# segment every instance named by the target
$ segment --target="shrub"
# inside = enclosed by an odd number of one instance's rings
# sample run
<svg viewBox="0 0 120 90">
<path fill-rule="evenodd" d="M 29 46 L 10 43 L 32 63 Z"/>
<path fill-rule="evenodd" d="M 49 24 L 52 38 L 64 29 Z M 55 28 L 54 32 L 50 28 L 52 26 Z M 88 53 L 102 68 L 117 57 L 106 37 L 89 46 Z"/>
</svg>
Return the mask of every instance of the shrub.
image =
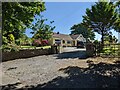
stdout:
<svg viewBox="0 0 120 90">
<path fill-rule="evenodd" d="M 46 40 L 42 40 L 42 44 L 43 46 L 48 45 L 48 41 Z"/>
<path fill-rule="evenodd" d="M 10 43 L 14 42 L 15 38 L 14 38 L 13 34 L 9 34 L 8 37 L 8 38 L 10 42 Z"/>
<path fill-rule="evenodd" d="M 2 43 L 6 45 L 8 44 L 8 40 L 7 37 L 3 36 L 2 37 Z"/>
<path fill-rule="evenodd" d="M 40 40 L 34 40 L 32 44 L 34 46 L 41 46 L 41 44 Z"/>
<path fill-rule="evenodd" d="M 106 55 L 115 55 L 118 54 L 114 51 L 116 51 L 115 48 L 111 47 L 107 48 L 104 48 L 102 51 L 103 54 Z"/>
<path fill-rule="evenodd" d="M 10 44 L 6 45 L 2 45 L 2 48 L 1 48 L 3 52 L 8 52 L 19 51 L 19 47 L 17 45 L 13 44 Z"/>
<path fill-rule="evenodd" d="M 16 41 L 15 39 L 15 43 L 18 45 L 20 45 L 20 40 L 18 38 Z"/>
</svg>

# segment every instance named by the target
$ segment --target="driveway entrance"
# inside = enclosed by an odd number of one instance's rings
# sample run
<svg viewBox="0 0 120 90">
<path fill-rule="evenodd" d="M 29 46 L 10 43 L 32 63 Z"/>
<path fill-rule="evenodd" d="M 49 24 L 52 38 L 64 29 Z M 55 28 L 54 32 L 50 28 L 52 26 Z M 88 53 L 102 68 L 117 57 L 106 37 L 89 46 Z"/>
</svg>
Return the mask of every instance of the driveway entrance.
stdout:
<svg viewBox="0 0 120 90">
<path fill-rule="evenodd" d="M 75 58 L 82 58 L 80 59 L 84 58 L 82 59 L 87 58 L 86 52 L 86 48 L 82 48 L 70 47 L 65 47 L 64 49 L 63 47 L 62 53 L 61 53 L 57 55 L 58 57 L 58 59 L 62 59 Z"/>
<path fill-rule="evenodd" d="M 86 48 L 82 48 L 72 47 L 64 47 L 63 50 L 63 52 L 69 52 L 82 51 L 86 51 Z"/>
</svg>

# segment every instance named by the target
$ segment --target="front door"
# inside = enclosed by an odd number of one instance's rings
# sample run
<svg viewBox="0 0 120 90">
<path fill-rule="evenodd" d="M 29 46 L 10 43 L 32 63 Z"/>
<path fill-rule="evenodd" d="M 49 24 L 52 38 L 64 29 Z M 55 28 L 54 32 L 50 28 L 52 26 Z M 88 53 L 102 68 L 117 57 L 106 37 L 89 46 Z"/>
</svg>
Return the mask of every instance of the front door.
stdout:
<svg viewBox="0 0 120 90">
<path fill-rule="evenodd" d="M 73 46 L 77 46 L 75 44 L 75 41 L 73 41 Z"/>
</svg>

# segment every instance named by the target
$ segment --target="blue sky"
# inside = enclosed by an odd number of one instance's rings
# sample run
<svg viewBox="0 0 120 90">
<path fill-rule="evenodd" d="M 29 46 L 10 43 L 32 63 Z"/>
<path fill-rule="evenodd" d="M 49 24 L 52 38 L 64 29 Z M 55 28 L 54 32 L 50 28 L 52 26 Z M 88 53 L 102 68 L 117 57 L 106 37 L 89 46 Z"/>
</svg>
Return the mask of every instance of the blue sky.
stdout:
<svg viewBox="0 0 120 90">
<path fill-rule="evenodd" d="M 70 34 L 71 30 L 70 32 L 71 25 L 72 26 L 75 24 L 81 23 L 83 18 L 81 17 L 84 15 L 85 15 L 86 8 L 91 8 L 91 4 L 92 5 L 96 4 L 93 2 L 47 2 L 46 4 L 45 2 L 46 9 L 47 10 L 41 13 L 44 17 L 45 18 L 49 19 L 47 20 L 49 21 L 45 23 L 48 23 L 50 21 L 55 21 L 52 25 L 57 27 L 55 29 L 54 32 L 59 32 L 65 34 Z M 33 37 L 32 36 L 30 33 L 31 30 L 29 29 L 27 29 L 26 33 L 29 37 Z M 101 36 L 102 35 L 98 35 L 96 32 L 95 35 L 96 33 L 96 38 L 94 39 L 100 40 Z M 114 35 L 117 35 L 117 33 L 112 31 Z"/>
</svg>

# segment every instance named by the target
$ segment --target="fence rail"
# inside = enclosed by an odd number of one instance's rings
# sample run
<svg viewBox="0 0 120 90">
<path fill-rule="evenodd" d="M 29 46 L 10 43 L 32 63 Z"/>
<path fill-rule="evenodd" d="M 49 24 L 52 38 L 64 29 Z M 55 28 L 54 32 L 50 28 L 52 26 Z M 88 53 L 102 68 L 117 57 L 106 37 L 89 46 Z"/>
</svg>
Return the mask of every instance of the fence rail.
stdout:
<svg viewBox="0 0 120 90">
<path fill-rule="evenodd" d="M 109 57 L 116 57 L 120 58 L 120 44 L 104 44 L 104 46 L 103 46 L 100 44 L 96 44 L 94 46 L 95 48 L 95 52 L 94 52 L 96 56 Z"/>
</svg>

